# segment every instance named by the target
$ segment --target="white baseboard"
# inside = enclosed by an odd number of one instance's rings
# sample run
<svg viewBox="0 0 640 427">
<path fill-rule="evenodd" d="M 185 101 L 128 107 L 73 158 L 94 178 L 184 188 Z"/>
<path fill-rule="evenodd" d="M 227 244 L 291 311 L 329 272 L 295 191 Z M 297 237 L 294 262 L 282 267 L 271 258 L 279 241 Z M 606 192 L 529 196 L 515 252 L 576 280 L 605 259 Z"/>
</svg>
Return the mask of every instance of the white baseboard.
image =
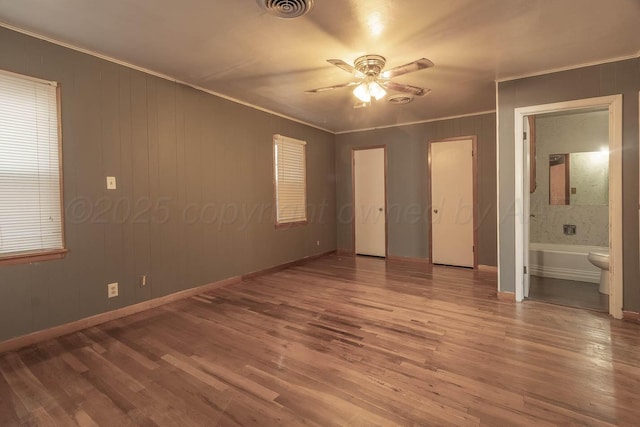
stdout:
<svg viewBox="0 0 640 427">
<path fill-rule="evenodd" d="M 599 283 L 600 279 L 600 273 L 596 272 L 574 269 L 554 267 L 534 265 L 530 265 L 530 274 L 541 277 L 561 279 L 594 283 Z"/>
</svg>

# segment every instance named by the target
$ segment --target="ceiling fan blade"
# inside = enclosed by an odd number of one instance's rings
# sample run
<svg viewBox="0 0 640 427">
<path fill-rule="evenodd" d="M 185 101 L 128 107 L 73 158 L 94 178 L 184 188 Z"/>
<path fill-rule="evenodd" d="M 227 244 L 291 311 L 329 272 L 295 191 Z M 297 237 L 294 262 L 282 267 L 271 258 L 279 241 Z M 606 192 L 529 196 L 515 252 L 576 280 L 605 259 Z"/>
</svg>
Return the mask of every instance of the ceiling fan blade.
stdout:
<svg viewBox="0 0 640 427">
<path fill-rule="evenodd" d="M 357 70 L 351 65 L 342 60 L 338 59 L 328 59 L 327 62 L 331 63 L 331 64 L 336 66 L 341 69 L 350 73 L 359 78 L 364 78 L 365 76 L 363 73 Z"/>
<path fill-rule="evenodd" d="M 380 77 L 387 79 L 395 77 L 413 72 L 432 67 L 434 66 L 433 62 L 425 58 L 418 59 L 419 60 L 406 64 L 392 68 L 381 73 Z"/>
<path fill-rule="evenodd" d="M 361 82 L 350 82 L 346 83 L 319 88 L 314 89 L 305 91 L 305 92 L 312 93 L 317 93 L 342 88 L 354 86 L 359 84 Z"/>
<path fill-rule="evenodd" d="M 385 88 L 391 90 L 411 94 L 415 96 L 424 96 L 430 93 L 432 91 L 429 89 L 421 88 L 409 85 L 397 83 L 389 81 L 384 82 L 380 82 Z"/>
</svg>

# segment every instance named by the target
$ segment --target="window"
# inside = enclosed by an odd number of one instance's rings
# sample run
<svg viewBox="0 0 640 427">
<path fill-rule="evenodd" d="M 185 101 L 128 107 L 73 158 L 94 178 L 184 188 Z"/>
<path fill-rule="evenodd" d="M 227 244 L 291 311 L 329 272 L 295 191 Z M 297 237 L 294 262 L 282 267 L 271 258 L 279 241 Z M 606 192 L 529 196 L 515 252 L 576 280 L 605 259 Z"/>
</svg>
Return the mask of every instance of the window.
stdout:
<svg viewBox="0 0 640 427">
<path fill-rule="evenodd" d="M 0 262 L 21 260 L 32 261 L 63 257 L 64 249 L 61 192 L 58 92 L 57 84 L 11 73 L 0 72 Z"/>
<path fill-rule="evenodd" d="M 274 135 L 274 160 L 276 205 L 276 226 L 306 223 L 307 219 L 306 204 L 306 142 L 278 135 Z"/>
</svg>

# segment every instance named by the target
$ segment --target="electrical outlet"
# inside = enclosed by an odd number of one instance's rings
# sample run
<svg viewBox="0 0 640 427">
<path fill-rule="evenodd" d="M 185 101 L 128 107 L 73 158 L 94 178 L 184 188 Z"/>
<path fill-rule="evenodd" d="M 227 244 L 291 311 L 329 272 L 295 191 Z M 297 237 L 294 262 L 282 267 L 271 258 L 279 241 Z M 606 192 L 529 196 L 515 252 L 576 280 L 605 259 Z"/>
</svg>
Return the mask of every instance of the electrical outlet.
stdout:
<svg viewBox="0 0 640 427">
<path fill-rule="evenodd" d="M 147 275 L 140 275 L 139 278 L 139 285 L 140 287 L 144 287 L 146 286 L 148 282 L 148 278 Z"/>
<path fill-rule="evenodd" d="M 114 190 L 117 188 L 116 183 L 116 177 L 108 177 L 110 176 L 106 177 L 107 187 L 108 190 Z"/>
<path fill-rule="evenodd" d="M 320 245 L 320 241 L 318 239 L 316 242 L 317 247 L 318 246 Z"/>
<path fill-rule="evenodd" d="M 108 291 L 108 298 L 118 297 L 118 283 L 116 282 L 117 283 L 112 283 L 107 285 Z"/>
</svg>

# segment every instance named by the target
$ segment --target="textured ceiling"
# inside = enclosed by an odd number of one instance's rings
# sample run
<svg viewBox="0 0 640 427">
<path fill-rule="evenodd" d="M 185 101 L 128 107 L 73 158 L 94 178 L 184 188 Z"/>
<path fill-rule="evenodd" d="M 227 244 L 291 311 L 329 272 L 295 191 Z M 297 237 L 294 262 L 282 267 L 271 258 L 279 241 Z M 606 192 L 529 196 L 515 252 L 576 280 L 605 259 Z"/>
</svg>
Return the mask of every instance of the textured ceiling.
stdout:
<svg viewBox="0 0 640 427">
<path fill-rule="evenodd" d="M 637 55 L 640 50 L 640 0 L 315 0 L 315 7 L 308 15 L 294 20 L 279 19 L 265 13 L 254 0 L 54 0 L 0 0 L 0 22 L 153 71 L 234 99 L 336 132 L 406 123 L 495 110 L 495 80 Z M 351 75 L 327 63 L 327 58 L 338 58 L 350 63 L 362 54 L 378 54 L 386 57 L 388 69 L 426 56 L 436 67 L 397 77 L 394 81 L 432 89 L 432 93 L 403 106 L 380 101 L 367 108 L 353 109 L 354 98 L 349 88 L 309 95 L 305 90 L 351 81 Z"/>
</svg>

